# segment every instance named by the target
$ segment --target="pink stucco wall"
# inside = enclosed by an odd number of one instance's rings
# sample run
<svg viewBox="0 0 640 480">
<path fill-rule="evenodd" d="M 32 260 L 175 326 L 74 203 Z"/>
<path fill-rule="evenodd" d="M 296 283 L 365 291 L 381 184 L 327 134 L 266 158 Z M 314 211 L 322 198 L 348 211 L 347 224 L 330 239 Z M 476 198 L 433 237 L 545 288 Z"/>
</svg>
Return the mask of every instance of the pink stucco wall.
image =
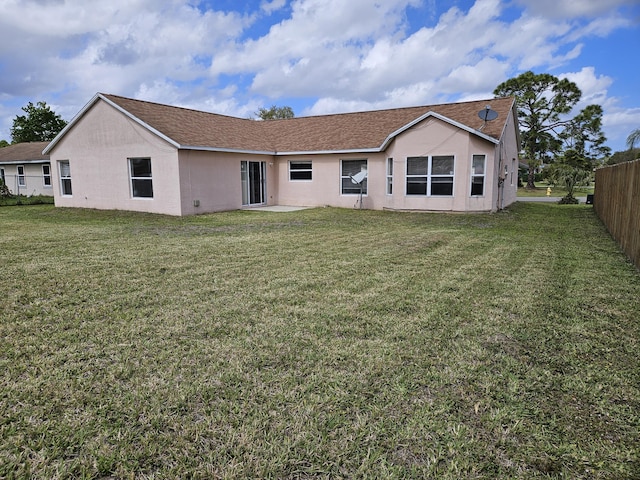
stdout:
<svg viewBox="0 0 640 480">
<path fill-rule="evenodd" d="M 243 207 L 242 202 L 241 161 L 264 162 L 266 171 L 266 205 L 272 205 L 277 204 L 277 180 L 276 169 L 273 157 L 268 155 L 259 155 L 219 152 L 183 150 L 179 155 L 182 215 L 239 209 Z"/>
<path fill-rule="evenodd" d="M 50 151 L 55 206 L 106 209 L 117 209 L 181 215 L 179 187 L 178 152 L 176 148 L 105 103 L 99 100 L 85 115 Z M 148 157 L 152 159 L 153 198 L 132 198 L 128 159 L 133 157 Z M 71 172 L 72 196 L 63 196 L 60 191 L 59 164 L 60 160 L 68 160 Z"/>
<path fill-rule="evenodd" d="M 363 197 L 362 208 L 435 211 L 493 211 L 515 201 L 517 189 L 517 142 L 513 116 L 508 119 L 503 141 L 498 145 L 432 116 L 397 136 L 383 152 L 367 153 L 288 155 L 280 156 L 192 150 L 180 150 L 103 101 L 97 101 L 50 151 L 53 192 L 57 206 L 129 210 L 178 215 L 186 215 L 242 208 L 241 161 L 264 161 L 266 177 L 266 205 L 358 207 L 359 195 L 342 195 L 341 190 L 341 161 L 366 159 L 368 168 L 368 193 Z M 454 196 L 438 196 L 406 195 L 406 158 L 412 156 L 430 156 L 435 155 L 454 155 Z M 128 158 L 150 157 L 152 166 L 153 198 L 132 198 Z M 470 196 L 472 157 L 478 154 L 487 155 L 484 196 Z M 312 181 L 290 181 L 289 176 L 289 161 L 310 160 L 312 164 Z M 73 194 L 67 197 L 60 194 L 59 163 L 63 159 L 70 163 Z M 386 171 L 388 158 L 394 158 L 393 195 L 386 194 Z M 500 189 L 498 180 L 501 174 L 505 180 Z"/>
<path fill-rule="evenodd" d="M 515 136 L 512 123 L 503 144 L 497 145 L 459 128 L 435 118 L 429 118 L 398 136 L 383 153 L 306 155 L 282 156 L 276 159 L 278 184 L 277 202 L 284 205 L 320 206 L 325 205 L 350 208 L 357 205 L 357 195 L 342 195 L 340 191 L 340 160 L 367 159 L 368 167 L 368 193 L 363 199 L 363 207 L 371 209 L 419 210 L 438 211 L 493 211 L 516 200 L 517 184 L 517 160 L 512 164 L 511 159 L 517 159 L 517 144 Z M 435 155 L 454 155 L 454 196 L 428 196 L 406 195 L 406 158 L 412 156 L 430 156 Z M 485 192 L 483 196 L 471 196 L 471 168 L 473 155 L 486 154 Z M 289 181 L 289 161 L 312 160 L 313 181 Z M 393 195 L 386 195 L 386 158 L 393 158 Z M 504 172 L 505 162 L 508 170 L 502 193 L 498 189 L 498 172 Z M 511 175 L 514 164 L 516 171 Z"/>
</svg>

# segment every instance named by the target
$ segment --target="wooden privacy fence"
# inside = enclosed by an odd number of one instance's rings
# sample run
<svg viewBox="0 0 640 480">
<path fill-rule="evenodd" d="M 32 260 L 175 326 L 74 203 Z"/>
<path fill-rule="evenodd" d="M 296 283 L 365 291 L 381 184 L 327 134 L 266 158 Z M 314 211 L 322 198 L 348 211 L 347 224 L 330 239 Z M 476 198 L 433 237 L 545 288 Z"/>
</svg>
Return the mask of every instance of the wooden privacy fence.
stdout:
<svg viewBox="0 0 640 480">
<path fill-rule="evenodd" d="M 633 161 L 601 168 L 596 170 L 594 199 L 594 207 L 597 214 L 608 230 L 636 266 L 640 269 L 640 160 Z"/>
</svg>

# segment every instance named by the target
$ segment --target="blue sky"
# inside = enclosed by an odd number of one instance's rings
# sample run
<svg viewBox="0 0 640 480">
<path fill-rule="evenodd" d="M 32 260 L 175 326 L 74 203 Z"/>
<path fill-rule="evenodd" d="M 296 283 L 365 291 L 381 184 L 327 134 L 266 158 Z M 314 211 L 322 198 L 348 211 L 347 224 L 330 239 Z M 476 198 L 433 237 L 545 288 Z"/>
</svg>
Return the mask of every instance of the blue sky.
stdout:
<svg viewBox="0 0 640 480">
<path fill-rule="evenodd" d="M 68 121 L 99 91 L 248 118 L 261 107 L 289 104 L 299 116 L 491 98 L 493 89 L 500 83 L 528 70 L 568 78 L 579 85 L 584 95 L 577 109 L 596 102 L 604 108 L 604 130 L 614 151 L 624 149 L 626 136 L 640 125 L 640 0 L 361 0 L 111 0 L 105 3 L 82 0 L 0 0 L 0 139 L 10 140 L 10 126 L 28 102 L 44 101 Z"/>
</svg>

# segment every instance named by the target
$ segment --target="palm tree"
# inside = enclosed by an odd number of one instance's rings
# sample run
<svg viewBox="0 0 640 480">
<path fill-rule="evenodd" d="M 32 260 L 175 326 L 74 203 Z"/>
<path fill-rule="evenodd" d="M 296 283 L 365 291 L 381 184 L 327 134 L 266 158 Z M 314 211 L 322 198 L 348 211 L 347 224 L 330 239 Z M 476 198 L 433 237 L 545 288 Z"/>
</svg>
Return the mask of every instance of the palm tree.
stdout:
<svg viewBox="0 0 640 480">
<path fill-rule="evenodd" d="M 631 132 L 627 138 L 626 143 L 629 149 L 632 151 L 636 143 L 640 143 L 640 128 L 638 128 Z"/>
</svg>

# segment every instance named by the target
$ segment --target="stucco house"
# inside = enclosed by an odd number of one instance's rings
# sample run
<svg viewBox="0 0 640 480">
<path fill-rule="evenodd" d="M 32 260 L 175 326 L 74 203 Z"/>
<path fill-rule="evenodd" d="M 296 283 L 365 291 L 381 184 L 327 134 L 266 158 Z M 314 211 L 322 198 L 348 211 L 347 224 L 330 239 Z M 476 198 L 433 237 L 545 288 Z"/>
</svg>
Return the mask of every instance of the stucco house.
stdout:
<svg viewBox="0 0 640 480">
<path fill-rule="evenodd" d="M 14 195 L 40 195 L 53 196 L 51 166 L 49 156 L 43 153 L 49 142 L 30 142 L 28 143 L 19 143 L 0 148 L 0 178 Z"/>
<path fill-rule="evenodd" d="M 53 189 L 56 206 L 130 210 L 176 215 L 186 215 L 269 205 L 353 207 L 371 209 L 474 212 L 498 210 L 516 200 L 519 137 L 514 98 L 506 98 L 385 110 L 262 121 L 238 118 L 98 93 L 45 149 L 53 164 Z"/>
</svg>

